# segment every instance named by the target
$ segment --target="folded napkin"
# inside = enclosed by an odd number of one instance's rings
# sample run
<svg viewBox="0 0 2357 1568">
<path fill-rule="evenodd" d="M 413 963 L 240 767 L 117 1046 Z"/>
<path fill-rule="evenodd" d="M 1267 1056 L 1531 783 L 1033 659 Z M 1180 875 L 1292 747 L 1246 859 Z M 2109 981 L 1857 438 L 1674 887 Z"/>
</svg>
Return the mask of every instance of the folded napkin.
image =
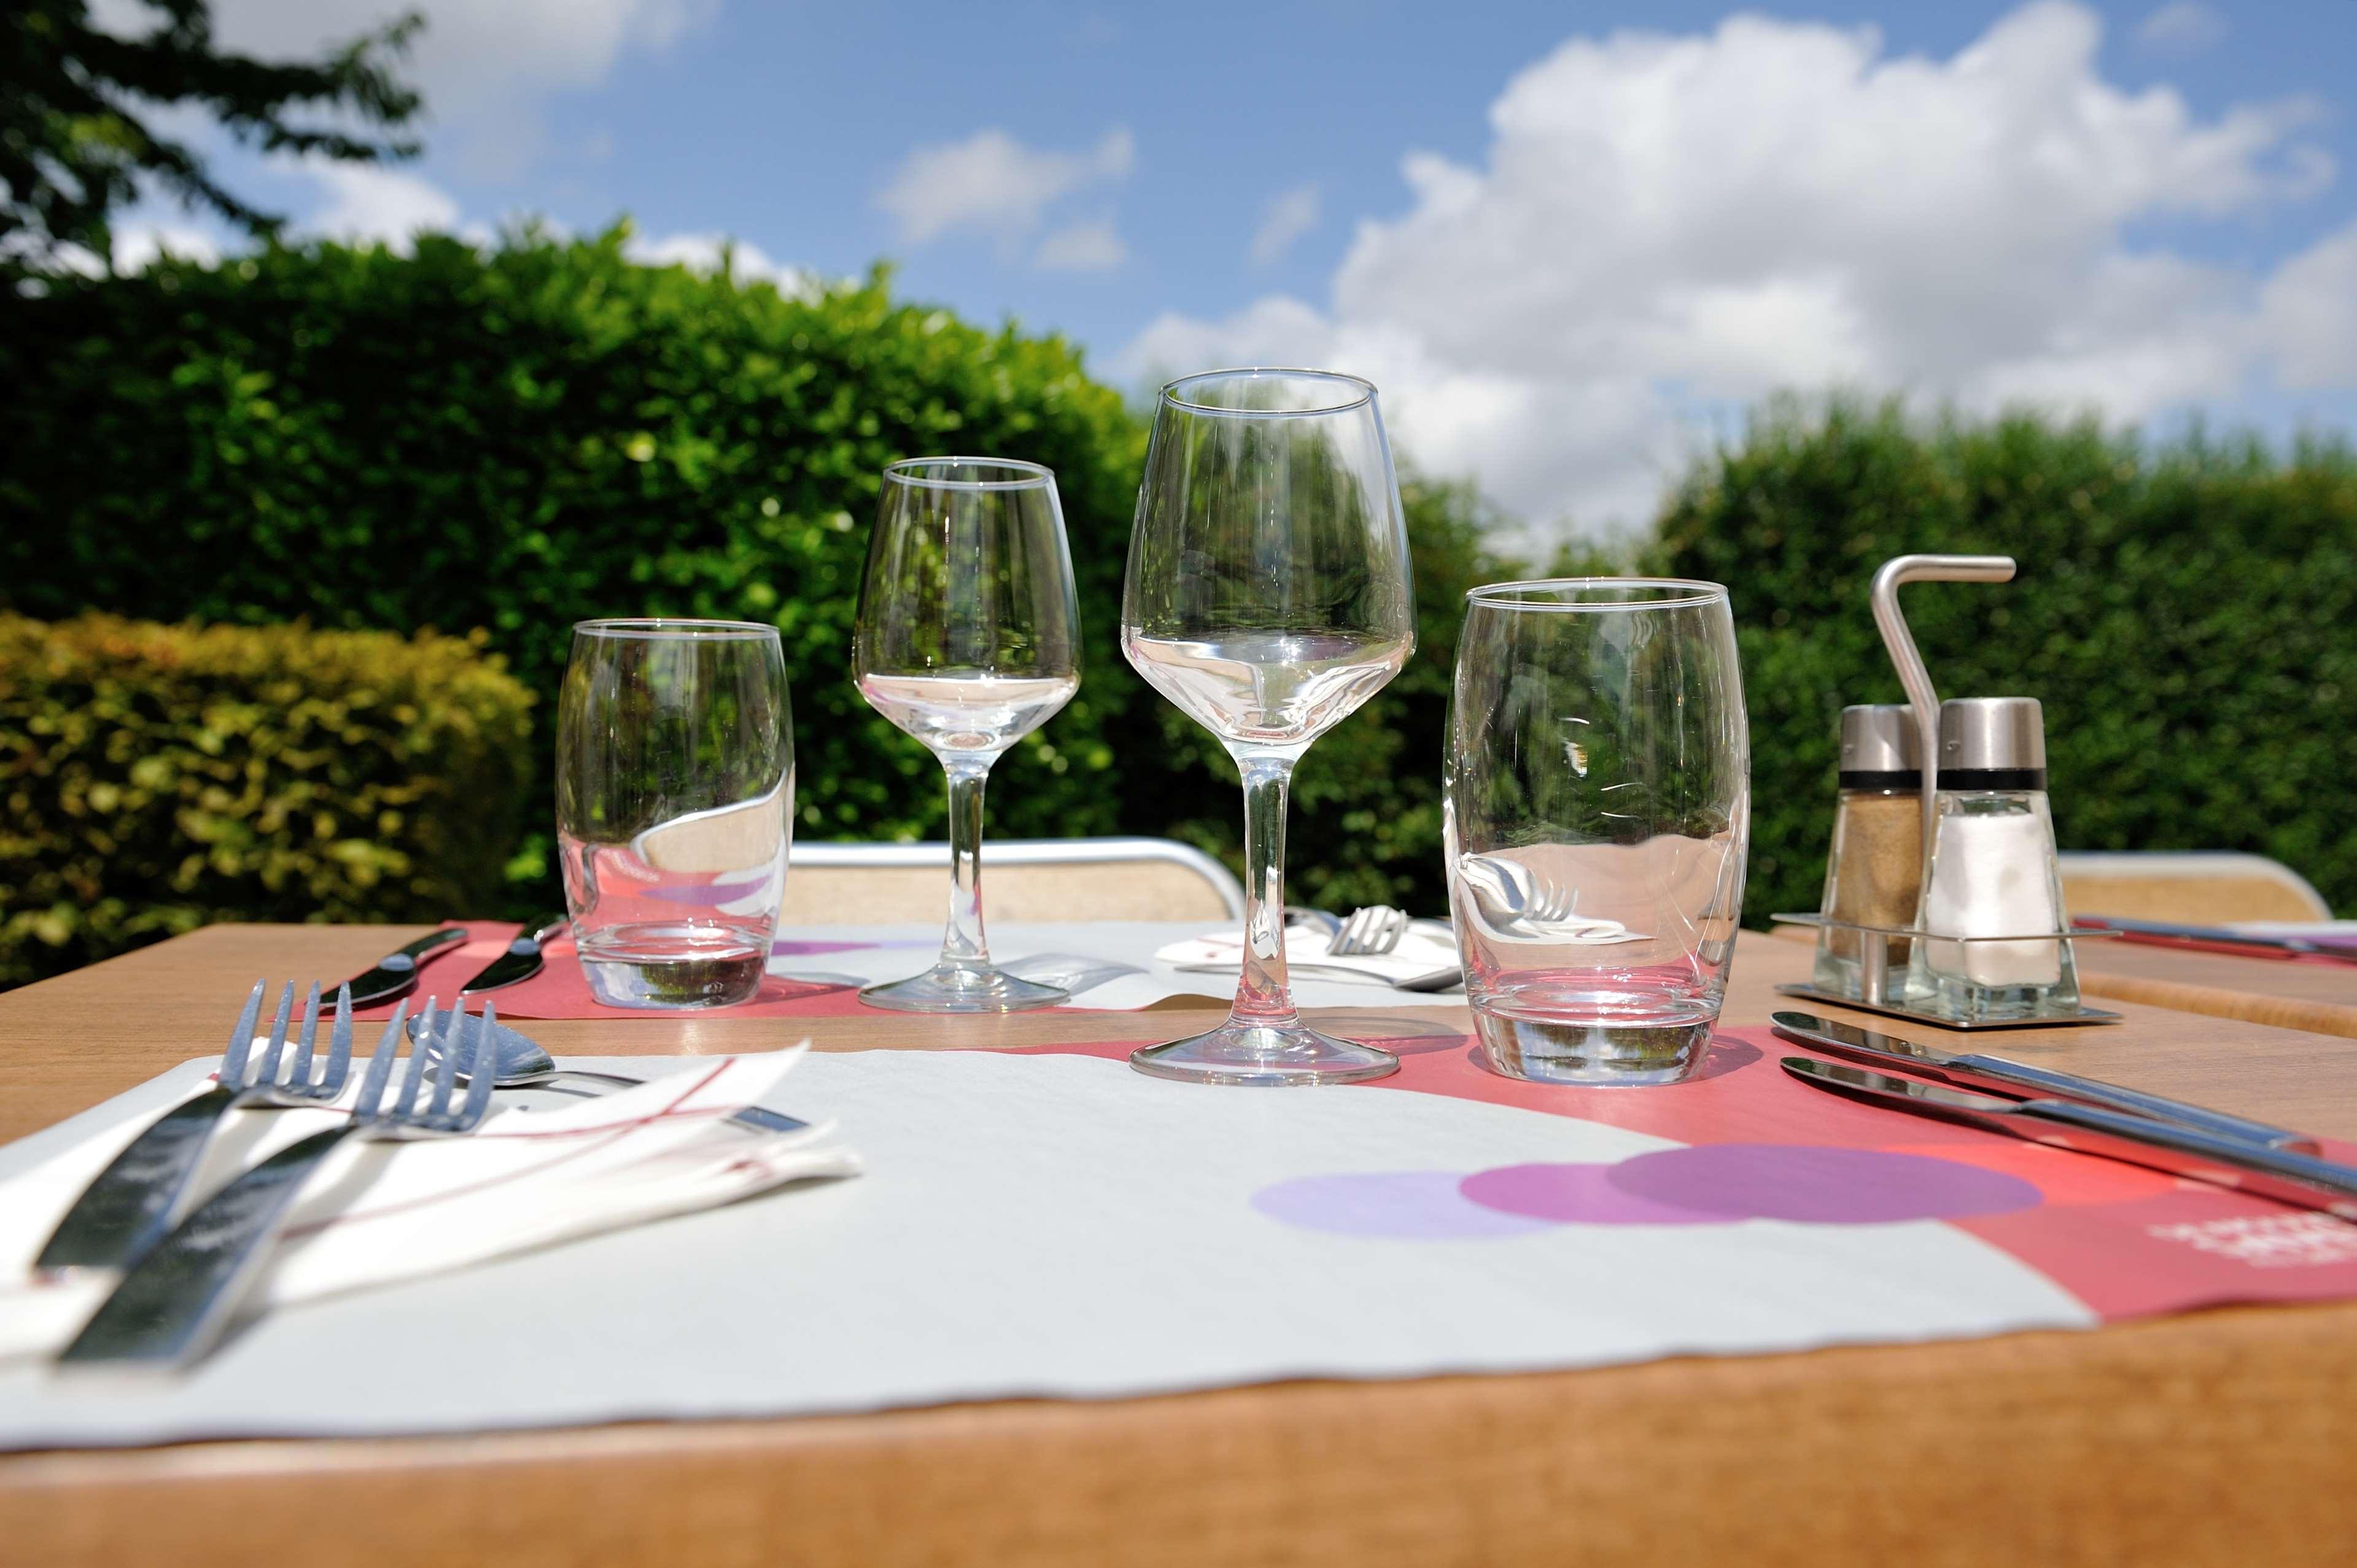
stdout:
<svg viewBox="0 0 2357 1568">
<path fill-rule="evenodd" d="M 1388 986 L 1458 965 L 1458 952 L 1452 932 L 1440 921 L 1415 920 L 1396 948 L 1385 954 L 1335 956 L 1328 950 L 1331 938 L 1324 929 L 1309 925 L 1289 925 L 1285 935 L 1287 968 L 1293 973 Z M 1243 931 L 1216 933 L 1171 944 L 1155 951 L 1155 960 L 1182 972 L 1235 972 L 1241 970 L 1245 944 Z"/>
<path fill-rule="evenodd" d="M 791 1133 L 758 1133 L 726 1119 L 776 1087 L 802 1055 L 808 1042 L 784 1052 L 705 1060 L 640 1086 L 554 1109 L 498 1108 L 471 1135 L 401 1144 L 347 1140 L 333 1152 L 296 1207 L 253 1298 L 258 1307 L 275 1307 L 457 1268 L 532 1249 L 723 1204 L 801 1178 L 857 1175 L 858 1156 L 833 1141 L 831 1122 Z M 30 1263 L 81 1190 L 158 1113 L 149 1109 L 126 1118 L 0 1185 L 0 1359 L 52 1352 L 72 1337 L 112 1286 L 113 1276 L 91 1270 L 37 1274 Z M 221 1129 L 196 1179 L 205 1195 L 274 1152 L 344 1119 L 342 1110 L 236 1111 Z M 364 1062 L 354 1059 L 347 1098 L 356 1093 Z"/>
</svg>

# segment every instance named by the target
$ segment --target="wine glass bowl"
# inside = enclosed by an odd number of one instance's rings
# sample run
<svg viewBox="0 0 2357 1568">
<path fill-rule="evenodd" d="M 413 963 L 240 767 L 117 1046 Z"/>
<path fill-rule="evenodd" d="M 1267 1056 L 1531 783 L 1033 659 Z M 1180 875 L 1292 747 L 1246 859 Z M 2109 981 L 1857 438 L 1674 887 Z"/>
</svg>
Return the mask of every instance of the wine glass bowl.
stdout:
<svg viewBox="0 0 2357 1568">
<path fill-rule="evenodd" d="M 860 997 L 873 1006 L 920 1012 L 997 1013 L 1054 1005 L 1069 993 L 1004 973 L 989 960 L 979 887 L 984 783 L 996 758 L 1060 710 L 1077 690 L 1081 674 L 1075 588 L 1053 474 L 1037 464 L 979 456 L 908 459 L 888 467 L 857 612 L 853 666 L 856 688 L 876 711 L 932 751 L 944 768 L 949 796 L 952 872 L 950 908 L 940 961 L 925 974 L 866 989 Z"/>
<path fill-rule="evenodd" d="M 1125 655 L 1147 682 L 1218 738 L 1238 764 L 1245 792 L 1246 921 L 1243 971 L 1228 1023 L 1204 1035 L 1141 1049 L 1130 1059 L 1142 1072 L 1194 1081 L 1273 1085 L 1356 1081 L 1396 1070 L 1396 1058 L 1373 1047 L 1321 1034 L 1304 1026 L 1291 999 L 1284 955 L 1283 839 L 1290 769 L 1315 738 L 1354 711 L 1397 674 L 1415 647 L 1411 581 L 1402 507 L 1374 387 L 1357 378 L 1327 371 L 1255 369 L 1206 372 L 1169 383 L 1158 399 L 1125 575 L 1122 639 Z"/>
</svg>

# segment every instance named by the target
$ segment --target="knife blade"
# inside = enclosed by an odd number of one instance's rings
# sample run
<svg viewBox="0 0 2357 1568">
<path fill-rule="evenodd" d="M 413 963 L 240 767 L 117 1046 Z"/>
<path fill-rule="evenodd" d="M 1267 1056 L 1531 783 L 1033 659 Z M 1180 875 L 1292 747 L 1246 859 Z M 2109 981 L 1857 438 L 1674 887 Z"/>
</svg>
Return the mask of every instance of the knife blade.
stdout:
<svg viewBox="0 0 2357 1568">
<path fill-rule="evenodd" d="M 527 929 L 511 943 L 506 952 L 488 965 L 460 990 L 462 998 L 521 983 L 538 973 L 544 964 L 542 948 L 568 924 L 567 917 L 556 914 Z"/>
<path fill-rule="evenodd" d="M 1770 1016 L 1774 1032 L 1787 1040 L 1870 1066 L 1921 1076 L 1965 1090 L 2013 1091 L 2099 1106 L 2141 1117 L 2168 1122 L 2263 1147 L 2315 1155 L 2321 1145 L 2309 1135 L 2139 1090 L 1993 1056 L 1947 1053 L 1920 1043 L 1806 1013 L 1781 1010 Z"/>
<path fill-rule="evenodd" d="M 2357 1221 L 2357 1166 L 2216 1135 L 2187 1126 L 2115 1112 L 2099 1106 L 2056 1100 L 2011 1101 L 1813 1058 L 1788 1057 L 1780 1063 L 1787 1074 L 1814 1088 L 1866 1102 L 1974 1126 L 2054 1147 L 2104 1157 Z"/>
<path fill-rule="evenodd" d="M 468 933 L 462 927 L 446 927 L 417 939 L 382 958 L 374 967 L 350 981 L 351 1005 L 357 1008 L 395 1000 L 415 990 L 419 968 L 427 958 L 445 948 L 465 941 Z"/>
</svg>

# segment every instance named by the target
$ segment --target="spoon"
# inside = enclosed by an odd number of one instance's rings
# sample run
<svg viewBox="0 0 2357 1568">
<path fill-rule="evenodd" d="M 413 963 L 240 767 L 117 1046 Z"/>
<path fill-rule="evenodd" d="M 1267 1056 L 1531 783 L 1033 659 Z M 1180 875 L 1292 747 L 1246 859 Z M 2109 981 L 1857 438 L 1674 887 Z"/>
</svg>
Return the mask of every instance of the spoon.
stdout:
<svg viewBox="0 0 2357 1568">
<path fill-rule="evenodd" d="M 540 1044 L 498 1022 L 490 1023 L 496 1089 L 547 1088 L 555 1091 L 594 1097 L 613 1089 L 636 1087 L 647 1080 L 626 1076 L 558 1068 Z M 808 1130 L 809 1123 L 756 1105 L 736 1111 L 727 1120 L 752 1130 L 766 1133 L 790 1133 Z M 434 1033 L 423 1013 L 408 1021 L 409 1038 L 437 1061 L 448 1042 L 445 1035 Z M 466 1015 L 457 1030 L 449 1030 L 447 1015 L 439 1027 L 466 1040 L 460 1058 L 472 1059 L 476 1039 L 485 1024 L 480 1016 Z M 564 1088 L 567 1079 L 597 1084 L 597 1089 Z M 455 1072 L 459 1082 L 468 1081 L 462 1067 Z"/>
</svg>

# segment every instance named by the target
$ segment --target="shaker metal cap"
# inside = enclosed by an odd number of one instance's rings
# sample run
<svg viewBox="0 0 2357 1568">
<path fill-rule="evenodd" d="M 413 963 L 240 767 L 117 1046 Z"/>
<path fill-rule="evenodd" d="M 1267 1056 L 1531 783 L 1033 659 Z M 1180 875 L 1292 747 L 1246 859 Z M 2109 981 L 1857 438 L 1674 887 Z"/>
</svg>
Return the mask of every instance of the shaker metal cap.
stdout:
<svg viewBox="0 0 2357 1568">
<path fill-rule="evenodd" d="M 1921 749 L 1910 707 L 1902 703 L 1846 706 L 1841 714 L 1839 773 L 1850 787 L 1919 788 L 1921 781 Z M 1868 780 L 1851 776 L 1879 776 Z"/>
<path fill-rule="evenodd" d="M 2043 789 L 2047 763 L 2041 704 L 2037 699 L 2025 697 L 1953 698 L 1941 703 L 1939 779 L 1943 789 Z M 2036 776 L 2018 782 L 1982 776 Z"/>
</svg>

